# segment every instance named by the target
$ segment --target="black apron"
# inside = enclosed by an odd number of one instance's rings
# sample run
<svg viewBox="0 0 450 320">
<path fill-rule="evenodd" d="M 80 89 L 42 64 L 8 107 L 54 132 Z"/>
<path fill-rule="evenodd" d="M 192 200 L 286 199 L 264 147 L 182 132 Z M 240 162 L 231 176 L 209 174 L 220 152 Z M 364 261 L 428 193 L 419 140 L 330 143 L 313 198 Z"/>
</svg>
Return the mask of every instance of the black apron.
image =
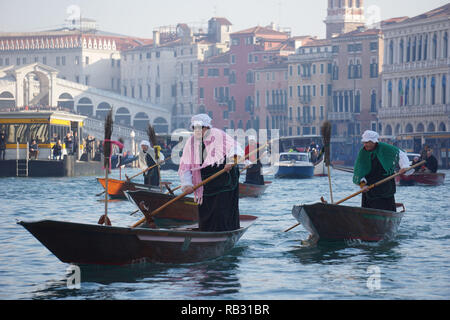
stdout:
<svg viewBox="0 0 450 320">
<path fill-rule="evenodd" d="M 152 169 L 144 173 L 144 184 L 152 186 L 156 186 L 159 187 L 160 185 L 160 178 L 159 173 L 158 166 L 157 166 Z M 152 166 L 156 164 L 152 157 L 147 153 L 145 158 L 146 162 L 147 168 Z"/>
<path fill-rule="evenodd" d="M 222 174 L 203 186 L 203 202 L 199 207 L 199 227 L 200 231 L 228 231 L 235 230 L 240 228 L 239 211 L 239 171 L 236 165 L 230 171 Z M 214 165 L 201 169 L 201 176 L 203 181 L 209 177 L 223 169 L 225 165 L 225 162 L 218 166 Z"/>
<path fill-rule="evenodd" d="M 392 211 L 396 212 L 395 196 L 396 188 L 395 179 L 391 180 L 373 188 L 369 191 L 362 194 L 362 207 L 367 208 L 371 208 Z M 372 164 L 372 168 L 369 174 L 365 176 L 367 181 L 367 185 L 371 185 L 379 181 L 388 177 L 388 175 L 382 166 L 380 162 L 377 157 L 373 154 Z"/>
</svg>

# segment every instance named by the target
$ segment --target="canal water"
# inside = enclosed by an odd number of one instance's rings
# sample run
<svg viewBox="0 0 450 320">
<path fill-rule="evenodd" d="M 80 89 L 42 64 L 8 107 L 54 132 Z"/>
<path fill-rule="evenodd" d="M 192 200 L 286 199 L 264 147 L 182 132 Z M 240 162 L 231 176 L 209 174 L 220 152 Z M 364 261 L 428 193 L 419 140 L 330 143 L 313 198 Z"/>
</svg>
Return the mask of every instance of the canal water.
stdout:
<svg viewBox="0 0 450 320">
<path fill-rule="evenodd" d="M 104 209 L 103 197 L 96 196 L 103 190 L 94 177 L 58 178 L 0 178 L 0 299 L 102 299 L 241 300 L 348 299 L 450 299 L 450 213 L 448 196 L 450 192 L 450 171 L 443 171 L 447 174 L 445 184 L 437 187 L 397 187 L 396 200 L 405 204 L 407 211 L 402 221 L 398 235 L 393 241 L 378 243 L 330 243 L 307 247 L 300 244 L 309 235 L 301 225 L 287 233 L 282 232 L 296 223 L 290 212 L 294 205 L 317 202 L 321 196 L 329 200 L 328 178 L 324 177 L 305 180 L 280 180 L 267 176 L 273 182 L 261 199 L 240 199 L 240 212 L 260 217 L 228 254 L 215 260 L 192 264 L 149 264 L 126 267 L 90 267 L 81 269 L 81 281 L 79 289 L 68 288 L 68 265 L 61 262 L 20 225 L 16 224 L 17 220 L 32 221 L 46 219 L 96 224 Z M 129 216 L 136 208 L 127 201 L 109 202 L 109 216 L 114 226 L 128 226 L 139 220 L 140 216 Z M 334 170 L 331 175 L 334 201 L 344 198 L 357 190 L 351 181 L 351 174 Z M 178 178 L 175 171 L 162 171 L 163 179 L 178 186 Z M 360 197 L 355 197 L 344 204 L 359 206 Z M 139 171 L 127 169 L 127 176 Z M 114 170 L 112 177 L 119 178 L 119 172 Z M 135 182 L 143 181 L 140 176 Z"/>
</svg>

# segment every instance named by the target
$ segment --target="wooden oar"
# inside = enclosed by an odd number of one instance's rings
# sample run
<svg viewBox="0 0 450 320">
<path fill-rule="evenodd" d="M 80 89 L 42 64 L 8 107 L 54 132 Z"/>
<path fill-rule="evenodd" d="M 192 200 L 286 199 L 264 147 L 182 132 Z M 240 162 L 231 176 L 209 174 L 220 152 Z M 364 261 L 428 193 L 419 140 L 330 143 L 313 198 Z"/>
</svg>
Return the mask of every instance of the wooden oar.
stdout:
<svg viewBox="0 0 450 320">
<path fill-rule="evenodd" d="M 181 188 L 182 187 L 181 185 L 177 187 L 173 189 L 170 190 L 173 192 Z M 138 209 L 136 210 L 129 214 L 132 215 L 133 215 L 139 211 L 141 209 Z M 168 195 L 170 193 L 169 191 L 164 194 Z"/>
<path fill-rule="evenodd" d="M 401 174 L 402 173 L 398 172 L 394 174 L 371 185 L 367 187 L 367 191 L 372 189 L 384 183 L 393 179 Z M 365 188 L 364 188 L 345 198 L 335 203 L 337 205 L 342 203 L 360 194 L 365 191 Z M 427 162 L 424 160 L 408 168 L 405 172 L 406 172 L 419 166 L 420 166 Z"/>
<path fill-rule="evenodd" d="M 191 193 L 192 192 L 186 191 L 184 192 L 173 199 L 169 201 L 157 209 L 152 212 L 146 217 L 143 218 L 130 227 L 134 228 L 140 225 L 146 221 L 147 217 L 150 218 L 154 216 L 171 204 Z M 221 175 L 225 172 L 227 172 L 228 171 L 224 168 L 225 169 L 220 170 L 197 185 L 193 187 L 193 191 L 194 191 Z M 248 156 L 252 155 L 268 145 L 270 141 L 265 144 L 259 148 L 249 153 Z M 239 162 L 235 156 L 235 160 L 232 166 L 232 167 L 236 166 L 242 159 Z M 245 161 L 245 154 L 243 158 Z"/>
<path fill-rule="evenodd" d="M 131 177 L 126 176 L 126 180 L 129 181 L 134 178 L 156 167 L 157 166 L 159 166 L 167 161 L 171 158 L 171 156 L 167 158 L 143 170 L 135 175 Z"/>
<path fill-rule="evenodd" d="M 370 190 L 384 183 L 393 179 L 401 174 L 402 173 L 398 172 L 369 186 L 368 185 L 367 189 L 362 189 L 347 197 L 335 203 L 335 205 L 338 205 L 360 194 L 366 190 Z M 408 168 L 407 168 L 405 172 L 410 171 L 410 170 L 422 165 L 427 161 L 424 160 L 420 162 Z M 293 229 L 301 224 L 302 223 L 299 223 L 285 230 L 284 232 L 287 232 Z"/>
</svg>

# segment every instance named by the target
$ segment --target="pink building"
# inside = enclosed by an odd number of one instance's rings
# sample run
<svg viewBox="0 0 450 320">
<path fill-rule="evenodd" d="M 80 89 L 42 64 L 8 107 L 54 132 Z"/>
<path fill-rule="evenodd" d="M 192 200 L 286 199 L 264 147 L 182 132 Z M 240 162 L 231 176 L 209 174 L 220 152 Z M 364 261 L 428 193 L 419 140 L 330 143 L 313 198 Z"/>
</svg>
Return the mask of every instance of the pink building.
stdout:
<svg viewBox="0 0 450 320">
<path fill-rule="evenodd" d="M 230 34 L 231 42 L 230 50 L 225 54 L 208 59 L 199 65 L 199 111 L 206 111 L 213 119 L 213 126 L 220 128 L 238 128 L 247 129 L 260 127 L 255 114 L 255 70 L 259 69 L 278 60 L 280 56 L 286 56 L 294 51 L 288 44 L 288 34 L 263 27 L 255 27 Z"/>
</svg>

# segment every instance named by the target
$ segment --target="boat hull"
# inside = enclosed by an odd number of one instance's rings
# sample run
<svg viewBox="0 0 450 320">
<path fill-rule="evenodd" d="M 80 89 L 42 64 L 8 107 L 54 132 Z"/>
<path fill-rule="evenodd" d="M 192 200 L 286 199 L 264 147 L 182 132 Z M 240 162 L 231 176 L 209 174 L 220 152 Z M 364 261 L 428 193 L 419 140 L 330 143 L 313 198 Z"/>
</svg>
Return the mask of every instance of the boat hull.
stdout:
<svg viewBox="0 0 450 320">
<path fill-rule="evenodd" d="M 297 179 L 308 179 L 313 177 L 314 175 L 314 166 L 310 165 L 312 166 L 279 166 L 277 167 L 277 171 L 275 175 L 276 178 Z"/>
<path fill-rule="evenodd" d="M 256 198 L 262 195 L 271 183 L 270 181 L 266 181 L 264 185 L 259 185 L 244 183 L 240 183 L 239 186 L 239 198 L 252 197 Z"/>
<path fill-rule="evenodd" d="M 314 166 L 314 176 L 318 176 L 320 177 L 327 176 L 328 174 L 328 170 L 325 164 L 324 159 L 322 159 L 319 163 Z"/>
<path fill-rule="evenodd" d="M 294 206 L 292 213 L 295 219 L 300 223 L 315 237 L 320 240 L 330 241 L 357 240 L 372 242 L 377 242 L 383 240 L 389 240 L 394 238 L 396 234 L 404 212 L 394 212 L 368 208 L 354 207 L 318 203 L 311 205 Z"/>
<path fill-rule="evenodd" d="M 80 265 L 126 265 L 147 262 L 170 263 L 192 263 L 216 258 L 221 256 L 234 247 L 237 242 L 249 227 L 258 218 L 244 215 L 241 218 L 241 228 L 233 231 L 219 232 L 204 232 L 185 230 L 152 229 L 115 227 L 46 220 L 34 222 L 18 222 L 55 255 L 62 262 Z"/>
<path fill-rule="evenodd" d="M 153 217 L 155 224 L 160 227 L 171 226 L 196 223 L 198 220 L 198 205 L 192 197 L 184 197 L 169 206 L 168 206 Z M 175 196 L 146 190 L 137 190 L 135 191 L 126 191 L 125 193 L 128 199 L 137 206 L 143 201 L 149 212 L 151 212 L 157 209 L 169 201 L 175 198 Z"/>
<path fill-rule="evenodd" d="M 396 177 L 396 184 L 401 186 L 424 185 L 435 186 L 444 184 L 445 177 L 445 173 L 423 173 L 417 172 L 411 175 L 401 175 Z"/>
<path fill-rule="evenodd" d="M 125 191 L 131 191 L 142 190 L 142 189 L 146 190 L 155 189 L 161 191 L 157 188 L 152 188 L 149 186 L 134 183 L 122 180 L 114 179 L 108 179 L 108 194 L 111 198 L 120 199 L 126 199 Z M 98 182 L 102 185 L 105 190 L 106 186 L 105 178 L 97 178 Z"/>
</svg>

